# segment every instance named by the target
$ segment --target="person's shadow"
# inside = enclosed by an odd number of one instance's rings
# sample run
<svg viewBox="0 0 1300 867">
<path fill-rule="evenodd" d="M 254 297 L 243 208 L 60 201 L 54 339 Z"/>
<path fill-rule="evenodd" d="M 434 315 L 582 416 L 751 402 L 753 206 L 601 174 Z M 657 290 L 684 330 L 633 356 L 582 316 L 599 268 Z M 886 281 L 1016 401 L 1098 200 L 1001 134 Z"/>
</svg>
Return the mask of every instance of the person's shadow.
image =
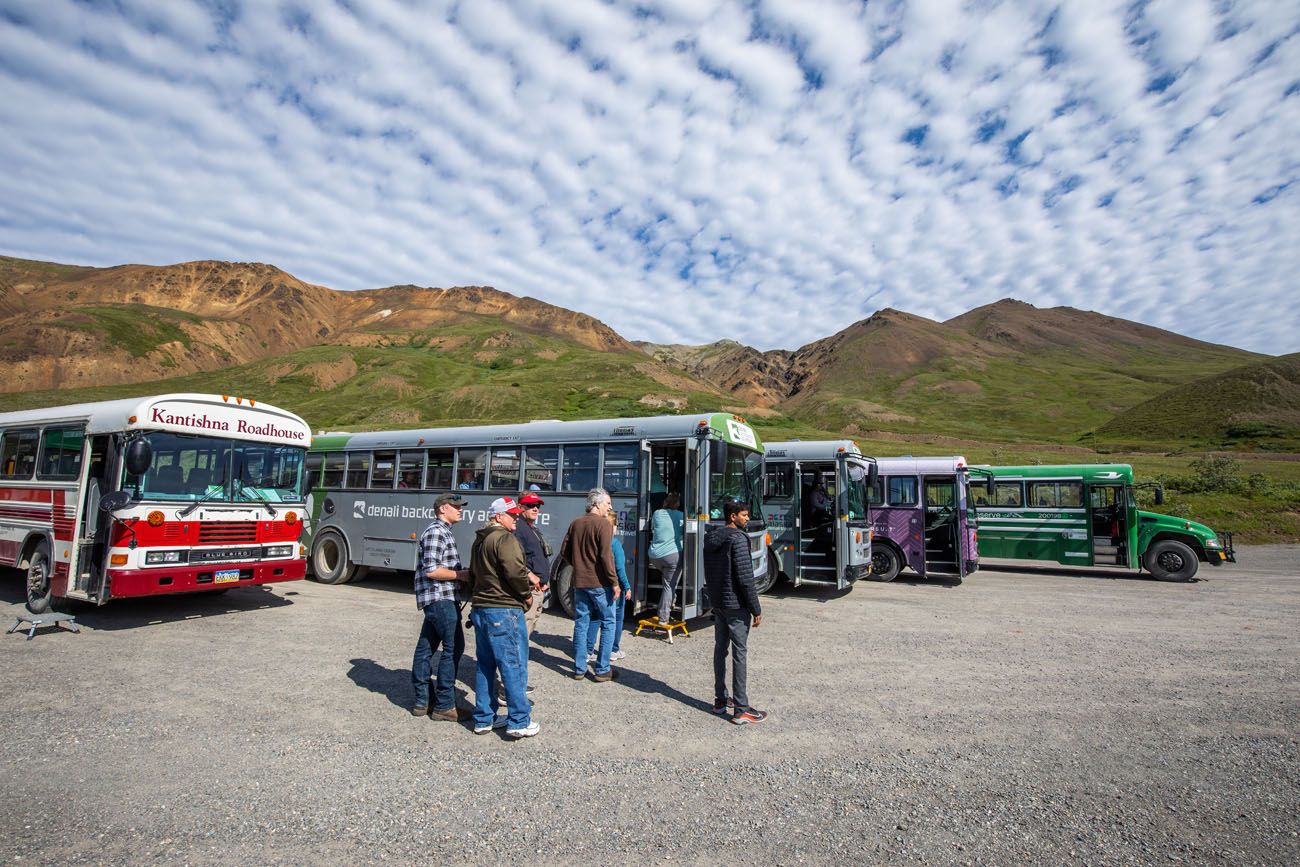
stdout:
<svg viewBox="0 0 1300 867">
<path fill-rule="evenodd" d="M 650 695 L 661 695 L 691 708 L 711 714 L 712 703 L 684 693 L 649 675 L 620 665 L 617 669 L 619 677 L 613 683 Z M 549 634 L 534 633 L 532 640 L 535 645 L 559 651 L 561 655 L 557 656 L 540 652 L 535 646 L 531 657 L 546 666 L 567 676 L 572 674 L 574 667 L 571 657 L 572 641 L 563 637 Z"/>
<path fill-rule="evenodd" d="M 409 710 L 413 698 L 410 668 L 390 669 L 370 659 L 355 658 L 349 661 L 352 667 L 346 674 L 357 686 L 384 697 L 392 704 L 405 710 Z M 476 661 L 467 652 L 461 660 L 461 667 L 457 674 L 457 707 L 472 708 L 474 702 L 470 699 Z"/>
</svg>

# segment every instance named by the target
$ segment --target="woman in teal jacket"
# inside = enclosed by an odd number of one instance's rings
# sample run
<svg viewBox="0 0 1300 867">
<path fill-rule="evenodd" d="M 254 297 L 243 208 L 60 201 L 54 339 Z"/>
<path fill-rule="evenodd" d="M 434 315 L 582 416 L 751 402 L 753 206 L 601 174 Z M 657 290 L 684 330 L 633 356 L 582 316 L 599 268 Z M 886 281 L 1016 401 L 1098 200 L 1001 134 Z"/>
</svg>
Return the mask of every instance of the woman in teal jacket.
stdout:
<svg viewBox="0 0 1300 867">
<path fill-rule="evenodd" d="M 661 575 L 662 587 L 658 610 L 658 618 L 661 623 L 669 622 L 676 586 L 681 576 L 684 564 L 682 560 L 684 515 L 680 508 L 680 495 L 670 492 L 665 498 L 662 507 L 654 512 L 652 518 L 652 541 L 648 551 L 651 565 L 657 568 Z"/>
</svg>

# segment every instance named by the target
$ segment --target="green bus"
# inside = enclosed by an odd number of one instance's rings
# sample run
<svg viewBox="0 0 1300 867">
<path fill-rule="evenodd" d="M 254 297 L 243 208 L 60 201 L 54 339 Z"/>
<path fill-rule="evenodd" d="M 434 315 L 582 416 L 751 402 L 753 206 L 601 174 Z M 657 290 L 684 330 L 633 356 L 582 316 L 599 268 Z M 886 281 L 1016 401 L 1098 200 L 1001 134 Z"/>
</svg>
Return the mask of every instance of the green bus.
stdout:
<svg viewBox="0 0 1300 867">
<path fill-rule="evenodd" d="M 1047 465 L 986 467 L 990 475 L 971 479 L 970 487 L 979 516 L 978 546 L 980 557 L 1053 562 L 1071 565 L 1143 569 L 1162 581 L 1191 581 L 1202 561 L 1216 566 L 1236 560 L 1231 533 L 1218 534 L 1202 524 L 1174 516 L 1137 510 L 1132 467 L 1124 464 L 1091 465 Z M 1156 504 L 1163 504 L 1163 491 L 1156 487 Z"/>
</svg>

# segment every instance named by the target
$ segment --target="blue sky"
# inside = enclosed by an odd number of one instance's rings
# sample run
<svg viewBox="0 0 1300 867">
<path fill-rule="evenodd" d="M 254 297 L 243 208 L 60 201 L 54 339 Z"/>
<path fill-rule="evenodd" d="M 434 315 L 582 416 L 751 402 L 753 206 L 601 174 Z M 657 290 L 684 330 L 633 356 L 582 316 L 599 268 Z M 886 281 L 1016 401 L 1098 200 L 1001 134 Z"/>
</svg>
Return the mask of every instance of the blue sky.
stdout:
<svg viewBox="0 0 1300 867">
<path fill-rule="evenodd" d="M 270 262 L 307 281 L 347 290 L 407 283 L 430 286 L 489 285 L 595 315 L 631 339 L 700 343 L 728 337 L 763 349 L 799 347 L 889 306 L 940 320 L 1004 297 L 1093 310 L 1275 355 L 1300 350 L 1300 145 L 1300 5 L 1286 0 L 1051 0 L 916 0 L 908 2 L 645 0 L 260 2 L 0 0 L 0 253 L 92 265 L 219 259 Z"/>
</svg>

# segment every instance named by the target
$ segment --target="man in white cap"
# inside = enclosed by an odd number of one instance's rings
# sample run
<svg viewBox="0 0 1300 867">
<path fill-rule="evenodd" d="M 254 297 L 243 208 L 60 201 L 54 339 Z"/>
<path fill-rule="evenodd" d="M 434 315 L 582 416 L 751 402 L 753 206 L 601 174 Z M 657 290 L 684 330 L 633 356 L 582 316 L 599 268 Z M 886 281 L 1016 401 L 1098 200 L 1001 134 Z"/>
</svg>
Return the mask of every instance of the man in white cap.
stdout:
<svg viewBox="0 0 1300 867">
<path fill-rule="evenodd" d="M 470 558 L 469 579 L 473 608 L 471 616 L 475 631 L 477 660 L 474 732 L 481 735 L 504 726 L 509 737 L 522 738 L 537 735 L 540 726 L 531 719 L 531 705 L 526 694 L 528 683 L 528 634 L 523 614 L 531 604 L 531 584 L 523 550 L 513 532 L 521 509 L 512 497 L 502 497 L 493 501 L 488 510 L 488 522 L 476 532 Z M 503 719 L 497 716 L 498 702 L 497 677 L 506 696 L 507 716 Z"/>
</svg>

